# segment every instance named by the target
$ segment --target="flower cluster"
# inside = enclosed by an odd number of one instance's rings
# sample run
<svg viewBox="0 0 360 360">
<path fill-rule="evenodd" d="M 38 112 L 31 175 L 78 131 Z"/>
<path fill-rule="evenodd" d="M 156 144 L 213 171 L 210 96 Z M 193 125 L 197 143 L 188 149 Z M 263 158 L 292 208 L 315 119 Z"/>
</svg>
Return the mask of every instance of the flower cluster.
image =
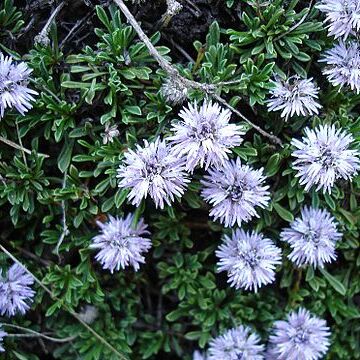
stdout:
<svg viewBox="0 0 360 360">
<path fill-rule="evenodd" d="M 350 34 L 355 35 L 360 29 L 360 0 L 322 0 L 317 4 L 317 8 L 326 14 L 326 20 L 329 24 L 329 35 L 335 37 L 335 39 L 340 38 L 346 39 Z"/>
<path fill-rule="evenodd" d="M 330 192 L 336 180 L 339 179 L 351 180 L 353 176 L 357 173 L 360 167 L 359 151 L 348 149 L 354 140 L 352 136 L 346 132 L 335 128 L 335 126 L 323 125 L 313 130 L 309 128 L 305 128 L 305 136 L 302 142 L 296 139 L 292 139 L 291 143 L 296 149 L 292 155 L 296 158 L 294 162 L 293 168 L 299 172 L 295 175 L 300 178 L 300 184 L 305 186 L 305 191 L 309 191 L 312 186 L 316 186 L 316 190 L 322 189 L 325 192 Z"/>
<path fill-rule="evenodd" d="M 291 247 L 292 251 L 287 257 L 298 266 L 309 264 L 315 267 L 323 267 L 325 263 L 329 263 L 336 258 L 335 249 L 337 241 L 341 239 L 342 235 L 337 229 L 337 225 L 335 219 L 328 211 L 314 208 L 304 207 L 301 212 L 301 217 L 295 219 L 289 228 L 284 229 L 280 234 L 281 240 L 287 242 Z"/>
<path fill-rule="evenodd" d="M 228 330 L 223 334 L 211 341 L 209 345 L 207 360 L 220 360 L 218 359 L 227 360 L 241 359 L 248 360 L 263 360 L 264 345 L 260 344 L 260 339 L 258 335 L 254 333 L 252 333 L 250 328 L 241 325 L 233 329 Z"/>
<path fill-rule="evenodd" d="M 276 321 L 273 326 L 272 333 L 269 340 L 269 359 L 282 360 L 316 360 L 322 358 L 328 350 L 330 344 L 329 339 L 330 333 L 325 321 L 316 317 L 311 315 L 310 312 L 302 308 L 295 312 L 291 312 L 287 317 L 287 321 Z"/>
<path fill-rule="evenodd" d="M 247 165 L 242 165 L 239 157 L 235 160 L 227 160 L 222 168 L 218 168 L 214 167 L 209 169 L 208 173 L 201 182 L 203 186 L 201 196 L 213 206 L 210 215 L 217 219 L 227 227 L 237 225 L 241 226 L 242 222 L 247 222 L 254 217 L 258 217 L 255 207 L 265 208 L 268 204 L 270 200 L 269 185 L 264 185 L 265 177 L 263 174 L 263 169 L 256 170 Z"/>
<path fill-rule="evenodd" d="M 252 332 L 250 328 L 242 325 L 232 329 L 228 330 L 223 334 L 210 341 L 207 354 L 202 354 L 197 351 L 194 353 L 193 360 L 258 360 L 320 360 L 326 353 L 330 344 L 329 338 L 331 334 L 324 320 L 310 314 L 310 312 L 300 307 L 299 310 L 288 313 L 286 321 L 276 321 L 273 325 L 266 350 L 264 345 L 260 343 L 260 339 L 258 335 Z"/>
<path fill-rule="evenodd" d="M 347 86 L 358 94 L 360 93 L 360 48 L 358 43 L 353 41 L 347 44 L 341 41 L 333 47 L 325 52 L 319 61 L 326 63 L 326 67 L 323 70 L 323 74 L 326 75 L 330 83 L 340 88 Z"/>
<path fill-rule="evenodd" d="M 188 109 L 183 109 L 178 115 L 183 120 L 173 125 L 172 130 L 174 135 L 169 138 L 170 142 L 176 155 L 181 157 L 186 156 L 186 170 L 193 171 L 197 165 L 207 168 L 211 165 L 221 167 L 227 159 L 230 152 L 230 148 L 241 145 L 243 133 L 240 126 L 233 124 L 229 124 L 231 114 L 229 110 L 221 109 L 218 104 L 205 101 L 199 109 L 197 105 L 189 105 Z"/>
<path fill-rule="evenodd" d="M 263 237 L 262 234 L 252 233 L 246 232 L 241 229 L 236 229 L 231 236 L 224 236 L 224 242 L 215 253 L 219 259 L 218 266 L 218 271 L 227 271 L 229 279 L 229 283 L 237 289 L 241 288 L 257 291 L 261 286 L 271 283 L 275 280 L 275 266 L 281 263 L 281 250 L 275 246 L 271 240 Z"/>
<path fill-rule="evenodd" d="M 104 224 L 98 221 L 98 224 L 101 229 L 101 233 L 93 238 L 90 248 L 100 250 L 96 256 L 96 258 L 102 265 L 104 269 L 108 269 L 112 273 L 128 266 L 132 266 L 136 272 L 139 268 L 141 263 L 144 263 L 145 260 L 142 254 L 147 252 L 151 247 L 151 240 L 144 236 L 148 235 L 147 226 L 141 218 L 135 225 L 134 222 L 134 214 L 130 214 L 125 218 L 115 218 L 109 215 L 109 221 Z"/>
<path fill-rule="evenodd" d="M 37 92 L 27 87 L 27 83 L 29 79 L 29 76 L 32 71 L 23 61 L 17 64 L 14 63 L 11 57 L 6 57 L 0 53 L 0 119 L 3 117 L 6 109 L 15 107 L 17 111 L 18 111 L 23 115 L 32 107 L 31 103 L 34 99 L 33 95 L 37 95 Z"/>
<path fill-rule="evenodd" d="M 145 140 L 144 148 L 137 144 L 136 151 L 129 150 L 125 155 L 124 165 L 119 166 L 117 178 L 120 178 L 119 187 L 124 188 L 131 188 L 128 198 L 132 201 L 132 204 L 139 206 L 142 199 L 149 195 L 154 201 L 156 207 L 164 208 L 166 202 L 169 206 L 176 196 L 181 197 L 189 181 L 187 173 L 185 171 L 185 159 L 176 157 L 166 142 L 158 139 L 154 143 L 149 143 Z"/>
<path fill-rule="evenodd" d="M 281 110 L 281 117 L 283 117 L 287 120 L 295 114 L 298 116 L 303 115 L 303 116 L 317 114 L 321 106 L 317 101 L 319 89 L 313 84 L 312 79 L 302 79 L 297 76 L 292 76 L 284 81 L 280 79 L 273 81 L 274 89 L 270 90 L 271 99 L 267 101 L 268 111 L 276 111 Z"/>
<path fill-rule="evenodd" d="M 24 315 L 30 307 L 29 305 L 36 292 L 29 287 L 34 284 L 34 278 L 26 272 L 23 267 L 15 263 L 10 267 L 5 275 L 3 275 L 0 269 L 0 314 L 10 317 L 15 315 L 18 313 Z"/>
</svg>

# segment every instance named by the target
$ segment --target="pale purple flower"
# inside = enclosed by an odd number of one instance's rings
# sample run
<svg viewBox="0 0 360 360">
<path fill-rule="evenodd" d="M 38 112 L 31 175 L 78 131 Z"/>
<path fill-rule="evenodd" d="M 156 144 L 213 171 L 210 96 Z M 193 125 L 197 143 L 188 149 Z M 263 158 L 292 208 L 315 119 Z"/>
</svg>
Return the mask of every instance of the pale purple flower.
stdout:
<svg viewBox="0 0 360 360">
<path fill-rule="evenodd" d="M 256 333 L 252 333 L 250 328 L 241 325 L 229 330 L 211 341 L 209 345 L 208 355 L 207 360 L 264 360 L 264 345 L 260 344 L 260 338 Z"/>
<path fill-rule="evenodd" d="M 32 95 L 37 95 L 37 92 L 27 87 L 27 83 L 29 79 L 29 76 L 32 71 L 24 62 L 14 63 L 11 57 L 6 57 L 2 54 L 0 54 L 0 120 L 4 115 L 5 109 L 14 107 L 23 115 L 33 107 L 31 103 L 34 99 Z"/>
<path fill-rule="evenodd" d="M 327 15 L 325 21 L 329 23 L 328 31 L 330 36 L 334 36 L 335 39 L 340 38 L 346 39 L 350 34 L 355 35 L 360 29 L 360 0 L 323 0 L 315 6 Z"/>
<path fill-rule="evenodd" d="M 293 168 L 298 171 L 295 177 L 299 177 L 301 185 L 305 185 L 305 191 L 309 191 L 312 186 L 316 186 L 316 191 L 322 189 L 324 193 L 327 192 L 331 193 L 332 188 L 337 179 L 351 180 L 358 170 L 360 166 L 359 151 L 348 149 L 354 140 L 351 135 L 341 129 L 336 130 L 335 125 L 320 125 L 315 129 L 305 128 L 305 134 L 306 136 L 302 138 L 302 142 L 296 139 L 292 139 L 291 143 L 296 149 L 292 154 L 296 159 L 293 163 Z"/>
<path fill-rule="evenodd" d="M 198 351 L 195 351 L 193 355 L 193 360 L 207 360 L 206 356 L 205 354 Z"/>
<path fill-rule="evenodd" d="M 241 145 L 242 137 L 244 133 L 239 125 L 233 124 L 229 124 L 231 113 L 228 109 L 223 109 L 216 103 L 204 101 L 202 106 L 198 107 L 196 103 L 193 105 L 188 103 L 188 108 L 184 108 L 180 111 L 179 116 L 182 120 L 174 124 L 172 128 L 174 135 L 168 138 L 176 155 L 181 156 L 187 156 L 186 169 L 192 172 L 197 165 L 207 168 L 211 165 L 216 166 L 222 166 L 224 161 L 228 159 L 228 155 L 231 151 L 230 148 Z"/>
<path fill-rule="evenodd" d="M 276 321 L 273 326 L 272 333 L 269 340 L 269 345 L 271 349 L 271 353 L 275 356 L 273 359 L 280 360 L 316 360 L 322 358 L 326 353 L 330 345 L 329 339 L 330 333 L 325 321 L 315 316 L 312 316 L 308 310 L 301 308 L 296 312 L 291 312 L 287 317 L 287 321 Z"/>
<path fill-rule="evenodd" d="M 34 281 L 33 277 L 26 272 L 23 267 L 15 263 L 10 267 L 5 275 L 3 275 L 0 269 L 0 312 L 1 316 L 5 315 L 9 317 L 13 316 L 18 313 L 24 315 L 30 307 L 30 305 L 36 292 L 29 286 L 33 285 Z"/>
<path fill-rule="evenodd" d="M 313 78 L 307 79 L 302 79 L 298 76 L 292 76 L 285 80 L 285 81 L 278 77 L 273 83 L 275 85 L 274 89 L 270 90 L 271 99 L 267 101 L 268 111 L 276 111 L 281 110 L 281 116 L 286 120 L 296 114 L 297 116 L 304 115 L 302 116 L 318 114 L 321 105 L 317 102 L 319 89 L 313 82 Z"/>
<path fill-rule="evenodd" d="M 104 133 L 101 134 L 101 136 L 103 140 L 103 144 L 111 143 L 114 141 L 113 139 L 118 136 L 119 136 L 120 132 L 118 129 L 118 127 L 116 124 L 111 126 L 107 123 L 105 124 L 105 129 Z"/>
<path fill-rule="evenodd" d="M 360 93 L 360 48 L 358 42 L 350 42 L 346 44 L 342 41 L 341 41 L 333 47 L 325 52 L 320 62 L 325 62 L 326 66 L 323 70 L 323 74 L 327 76 L 328 81 L 334 86 L 340 86 L 340 90 L 343 86 L 347 86 L 358 94 Z"/>
<path fill-rule="evenodd" d="M 176 196 L 181 198 L 189 182 L 188 175 L 185 170 L 185 158 L 180 158 L 175 156 L 165 141 L 158 139 L 154 143 L 149 143 L 145 140 L 145 146 L 136 145 L 136 151 L 130 150 L 125 153 L 124 164 L 119 167 L 117 177 L 120 178 L 119 187 L 132 189 L 127 196 L 135 206 L 139 206 L 142 199 L 149 195 L 154 201 L 156 207 L 164 208 L 166 202 L 169 206 Z"/>
<path fill-rule="evenodd" d="M 268 204 L 270 199 L 269 186 L 264 185 L 265 176 L 263 174 L 263 169 L 256 170 L 247 165 L 242 165 L 238 157 L 236 160 L 229 160 L 225 161 L 223 167 L 219 168 L 214 167 L 209 169 L 208 173 L 201 182 L 203 186 L 201 193 L 202 197 L 213 206 L 209 215 L 217 219 L 227 227 L 232 227 L 236 222 L 240 227 L 242 222 L 247 222 L 254 216 L 258 217 L 255 207 L 265 208 Z"/>
<path fill-rule="evenodd" d="M 228 283 L 237 289 L 253 290 L 256 292 L 263 285 L 271 283 L 275 280 L 275 266 L 281 263 L 281 252 L 280 248 L 276 247 L 272 241 L 255 232 L 246 232 L 241 229 L 237 229 L 232 232 L 232 236 L 225 235 L 223 239 L 223 243 L 216 252 L 216 256 L 220 259 L 218 263 L 218 271 L 226 271 L 228 275 Z"/>
<path fill-rule="evenodd" d="M 148 252 L 152 245 L 151 240 L 147 236 L 150 232 L 146 230 L 147 226 L 141 218 L 135 225 L 134 222 L 134 214 L 129 214 L 124 218 L 115 218 L 109 215 L 109 221 L 106 223 L 97 222 L 101 229 L 101 233 L 93 238 L 90 248 L 99 250 L 95 258 L 99 261 L 104 269 L 108 269 L 112 273 L 128 266 L 132 266 L 136 272 L 141 264 L 145 262 L 144 253 Z"/>
<path fill-rule="evenodd" d="M 0 352 L 4 352 L 5 350 L 2 345 L 3 345 L 3 339 L 7 334 L 7 333 L 3 331 L 1 325 L 0 328 Z"/>
<path fill-rule="evenodd" d="M 336 259 L 335 249 L 336 247 L 336 242 L 342 238 L 342 234 L 337 229 L 337 224 L 335 219 L 328 211 L 309 207 L 304 207 L 301 211 L 301 217 L 296 218 L 291 224 L 290 227 L 283 230 L 280 235 L 281 240 L 289 243 L 292 250 L 288 257 L 293 262 L 299 266 L 309 264 L 315 267 L 323 267 L 325 263 L 329 263 Z"/>
</svg>

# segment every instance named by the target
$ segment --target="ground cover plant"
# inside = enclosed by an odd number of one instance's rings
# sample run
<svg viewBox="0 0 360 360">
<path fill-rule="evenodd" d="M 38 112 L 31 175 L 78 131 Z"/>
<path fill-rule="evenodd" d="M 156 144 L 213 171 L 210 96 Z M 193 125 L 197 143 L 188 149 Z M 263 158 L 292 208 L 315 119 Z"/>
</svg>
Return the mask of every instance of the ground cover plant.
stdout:
<svg viewBox="0 0 360 360">
<path fill-rule="evenodd" d="M 148 0 L 144 1 L 108 0 L 2 0 L 0 8 L 0 359 L 55 359 L 96 359 L 273 360 L 360 359 L 360 282 L 359 274 L 360 172 L 360 0 Z"/>
</svg>

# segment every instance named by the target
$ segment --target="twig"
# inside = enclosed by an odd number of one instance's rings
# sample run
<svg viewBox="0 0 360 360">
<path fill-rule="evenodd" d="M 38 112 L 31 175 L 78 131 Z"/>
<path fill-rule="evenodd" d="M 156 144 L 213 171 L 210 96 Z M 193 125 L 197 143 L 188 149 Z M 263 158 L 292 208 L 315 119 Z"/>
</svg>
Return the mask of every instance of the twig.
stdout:
<svg viewBox="0 0 360 360">
<path fill-rule="evenodd" d="M 225 100 L 218 95 L 216 94 L 211 95 L 219 102 L 229 109 L 234 113 L 240 117 L 252 127 L 265 137 L 267 137 L 273 142 L 281 146 L 282 146 L 282 143 L 280 139 L 274 135 L 268 133 L 264 130 L 258 126 L 253 123 L 237 110 L 233 107 Z"/>
<path fill-rule="evenodd" d="M 65 3 L 63 0 L 55 9 L 52 13 L 47 22 L 43 28 L 40 32 L 34 39 L 35 43 L 38 43 L 47 45 L 50 40 L 48 39 L 48 35 L 50 27 L 55 18 L 58 14 L 64 5 Z"/>
<path fill-rule="evenodd" d="M 59 238 L 55 249 L 55 253 L 58 257 L 60 259 L 59 253 L 59 249 L 66 236 L 69 234 L 69 230 L 67 225 L 66 216 L 66 207 L 64 199 L 62 202 L 61 200 L 62 216 L 62 232 Z M 66 187 L 67 171 L 65 171 L 63 179 L 62 188 L 63 189 L 67 188 Z"/>
<path fill-rule="evenodd" d="M 20 145 L 23 158 L 24 162 L 24 163 L 28 168 L 27 163 L 27 162 L 24 150 L 22 149 L 24 149 L 21 138 L 19 128 L 18 122 L 16 120 L 15 122 L 16 128 L 18 139 Z"/>
<path fill-rule="evenodd" d="M 17 144 L 12 141 L 5 138 L 1 136 L 0 137 L 0 141 L 14 148 L 22 151 L 30 155 L 32 154 L 31 150 L 24 148 L 24 147 Z M 46 158 L 49 158 L 49 155 L 44 154 L 40 153 L 37 154 L 40 156 L 42 156 Z"/>
<path fill-rule="evenodd" d="M 28 332 L 28 334 L 7 334 L 7 336 L 20 337 L 40 337 L 53 342 L 62 343 L 68 342 L 73 340 L 79 335 L 74 335 L 69 337 L 63 338 L 54 338 L 42 333 L 40 333 L 31 329 L 25 328 L 17 325 L 5 323 L 0 323 L 0 326 L 4 327 L 8 327 L 22 331 Z"/>
<path fill-rule="evenodd" d="M 216 88 L 216 84 L 204 84 L 184 78 L 179 74 L 178 70 L 174 68 L 170 62 L 161 55 L 144 32 L 139 24 L 122 0 L 114 0 L 124 14 L 128 21 L 136 31 L 139 37 L 147 47 L 150 54 L 158 63 L 163 70 L 167 72 L 169 77 L 176 78 L 180 82 L 182 82 L 185 87 L 199 90 L 213 97 L 239 116 L 260 133 L 264 136 L 268 138 L 274 143 L 281 145 L 282 143 L 280 139 L 274 135 L 268 133 L 253 123 L 237 110 L 235 109 L 223 99 L 215 93 Z"/>
<path fill-rule="evenodd" d="M 119 359 L 124 360 L 129 360 L 127 356 L 121 353 L 117 350 L 91 327 L 85 322 L 81 318 L 74 310 L 67 305 L 62 302 L 57 296 L 53 294 L 51 290 L 45 285 L 13 255 L 2 245 L 0 243 L 0 248 L 7 256 L 24 269 L 25 272 L 31 276 L 32 276 L 35 281 L 44 291 L 50 295 L 51 299 L 60 303 L 64 310 L 66 311 L 78 321 L 93 335 L 102 343 L 116 355 Z"/>
<path fill-rule="evenodd" d="M 272 41 L 277 41 L 279 40 L 293 31 L 303 23 L 306 19 L 309 14 L 312 7 L 313 1 L 314 0 L 311 0 L 308 7 L 306 12 L 303 17 L 299 20 L 299 22 L 292 26 L 289 30 L 284 33 L 281 34 Z"/>
</svg>

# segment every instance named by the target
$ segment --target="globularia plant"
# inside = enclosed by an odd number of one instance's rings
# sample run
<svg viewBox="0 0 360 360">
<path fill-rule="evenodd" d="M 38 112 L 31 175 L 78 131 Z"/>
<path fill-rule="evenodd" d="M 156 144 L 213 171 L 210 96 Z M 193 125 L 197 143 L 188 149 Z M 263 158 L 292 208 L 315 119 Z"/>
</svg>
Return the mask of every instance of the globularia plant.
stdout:
<svg viewBox="0 0 360 360">
<path fill-rule="evenodd" d="M 174 360 L 360 360 L 359 320 L 360 142 L 359 94 L 360 89 L 359 0 L 306 0 L 144 1 L 25 1 L 5 0 L 0 3 L 0 233 L 0 350 L 2 359 L 121 360 L 139 359 Z"/>
</svg>

